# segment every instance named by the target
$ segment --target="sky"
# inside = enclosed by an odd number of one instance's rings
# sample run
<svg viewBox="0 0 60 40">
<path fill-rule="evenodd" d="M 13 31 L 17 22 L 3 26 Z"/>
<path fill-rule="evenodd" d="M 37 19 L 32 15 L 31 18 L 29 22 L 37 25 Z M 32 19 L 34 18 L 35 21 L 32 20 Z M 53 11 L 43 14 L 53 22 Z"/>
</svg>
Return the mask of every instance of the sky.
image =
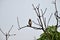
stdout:
<svg viewBox="0 0 60 40">
<path fill-rule="evenodd" d="M 45 8 L 47 8 L 47 11 L 45 15 L 47 21 L 46 22 L 48 21 L 49 16 L 51 15 L 51 13 L 54 13 L 55 9 L 54 9 L 54 4 L 52 4 L 54 0 L 0 0 L 0 27 L 3 31 L 6 34 L 9 30 L 13 24 L 13 27 L 11 31 L 10 34 L 14 34 L 15 32 L 16 36 L 11 36 L 8 38 L 8 40 L 34 40 L 35 37 L 36 39 L 39 38 L 41 34 L 44 32 L 42 30 L 36 30 L 31 28 L 24 28 L 24 29 L 18 30 L 18 25 L 17 25 L 17 15 L 19 19 L 19 22 L 21 26 L 22 27 L 28 24 L 28 21 L 30 19 L 34 20 L 35 22 L 37 22 L 37 17 L 35 11 L 33 10 L 32 4 L 34 4 L 34 6 L 37 6 L 38 4 L 40 4 L 40 9 L 42 9 L 44 12 Z M 55 19 L 54 15 L 52 17 L 50 21 L 49 25 L 55 25 L 56 24 L 56 19 Z M 5 36 L 0 32 L 0 40 L 5 40 L 6 39 Z M 60 8 L 59 8 L 60 7 L 60 0 L 57 0 L 57 8 L 58 8 L 58 11 L 60 13 Z M 37 26 L 35 24 L 32 24 L 33 26 Z M 60 29 L 58 29 L 58 32 Z M 60 15 L 60 14 L 59 14 Z"/>
</svg>

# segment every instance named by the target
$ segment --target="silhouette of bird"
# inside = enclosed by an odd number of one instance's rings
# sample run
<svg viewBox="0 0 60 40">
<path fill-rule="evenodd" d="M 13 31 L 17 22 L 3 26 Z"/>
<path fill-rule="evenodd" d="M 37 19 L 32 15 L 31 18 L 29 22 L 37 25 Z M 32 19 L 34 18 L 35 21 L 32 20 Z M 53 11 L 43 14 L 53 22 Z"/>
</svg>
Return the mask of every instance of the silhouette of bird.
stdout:
<svg viewBox="0 0 60 40">
<path fill-rule="evenodd" d="M 29 27 L 32 27 L 32 22 L 30 18 L 28 22 Z"/>
</svg>

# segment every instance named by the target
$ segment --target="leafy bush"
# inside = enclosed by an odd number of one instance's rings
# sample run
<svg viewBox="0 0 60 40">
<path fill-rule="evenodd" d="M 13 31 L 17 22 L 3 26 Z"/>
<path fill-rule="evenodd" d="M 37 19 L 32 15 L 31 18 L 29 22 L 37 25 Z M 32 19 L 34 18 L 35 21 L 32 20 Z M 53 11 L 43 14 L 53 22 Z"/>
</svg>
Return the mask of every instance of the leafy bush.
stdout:
<svg viewBox="0 0 60 40">
<path fill-rule="evenodd" d="M 60 40 L 60 32 L 56 31 L 56 27 L 54 26 L 50 26 L 44 30 L 47 32 L 47 36 L 45 33 L 43 33 L 39 36 L 41 37 L 36 40 Z M 49 39 L 49 37 L 50 37 L 50 38 Z"/>
</svg>

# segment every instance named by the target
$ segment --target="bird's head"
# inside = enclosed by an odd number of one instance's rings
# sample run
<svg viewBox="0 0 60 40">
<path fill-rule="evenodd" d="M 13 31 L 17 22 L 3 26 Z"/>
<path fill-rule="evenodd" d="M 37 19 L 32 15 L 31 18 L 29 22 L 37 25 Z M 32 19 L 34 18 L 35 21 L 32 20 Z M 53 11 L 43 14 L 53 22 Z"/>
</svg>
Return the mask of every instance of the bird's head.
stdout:
<svg viewBox="0 0 60 40">
<path fill-rule="evenodd" d="M 28 20 L 31 21 L 31 19 Z"/>
</svg>

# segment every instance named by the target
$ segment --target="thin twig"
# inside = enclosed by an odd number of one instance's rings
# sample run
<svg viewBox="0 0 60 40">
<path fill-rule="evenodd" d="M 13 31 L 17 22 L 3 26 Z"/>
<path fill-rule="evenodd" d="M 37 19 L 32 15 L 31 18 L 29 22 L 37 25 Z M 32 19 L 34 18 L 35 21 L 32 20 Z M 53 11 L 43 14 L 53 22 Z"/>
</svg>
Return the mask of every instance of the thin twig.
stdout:
<svg viewBox="0 0 60 40">
<path fill-rule="evenodd" d="M 33 21 L 32 21 L 34 24 L 39 25 L 39 24 Z"/>
<path fill-rule="evenodd" d="M 20 30 L 19 20 L 17 16 L 17 23 Z"/>
<path fill-rule="evenodd" d="M 34 26 L 35 27 L 31 26 L 33 27 L 28 26 L 24 26 L 22 27 L 18 30 L 28 27 L 38 30 L 41 30 L 43 28 L 38 28 Z"/>
<path fill-rule="evenodd" d="M 1 27 L 0 30 L 3 34 L 4 35 L 6 34 L 2 31 Z"/>
<path fill-rule="evenodd" d="M 46 29 L 46 18 L 44 18 L 44 23 Z"/>
<path fill-rule="evenodd" d="M 49 18 L 47 24 L 47 28 L 50 21 L 53 14 L 52 12 Z"/>
<path fill-rule="evenodd" d="M 37 17 L 37 20 L 39 24 L 40 27 L 41 25 L 41 23 L 39 19 Z"/>
<path fill-rule="evenodd" d="M 12 26 L 8 32 L 8 35 L 13 27 L 13 24 Z"/>
</svg>

